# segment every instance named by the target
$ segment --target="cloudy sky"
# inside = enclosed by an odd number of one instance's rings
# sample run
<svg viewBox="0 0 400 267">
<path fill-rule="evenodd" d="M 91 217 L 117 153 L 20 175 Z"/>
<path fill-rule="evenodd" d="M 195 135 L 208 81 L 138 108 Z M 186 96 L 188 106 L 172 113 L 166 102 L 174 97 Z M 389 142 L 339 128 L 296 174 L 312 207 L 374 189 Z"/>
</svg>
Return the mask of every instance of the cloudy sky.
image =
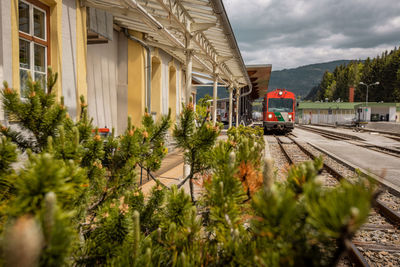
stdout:
<svg viewBox="0 0 400 267">
<path fill-rule="evenodd" d="M 259 63 L 272 64 L 274 70 L 341 59 L 363 59 L 369 56 L 373 57 L 396 46 L 400 46 L 400 0 L 223 0 L 226 9 L 242 54 L 246 64 L 255 64 Z"/>
</svg>

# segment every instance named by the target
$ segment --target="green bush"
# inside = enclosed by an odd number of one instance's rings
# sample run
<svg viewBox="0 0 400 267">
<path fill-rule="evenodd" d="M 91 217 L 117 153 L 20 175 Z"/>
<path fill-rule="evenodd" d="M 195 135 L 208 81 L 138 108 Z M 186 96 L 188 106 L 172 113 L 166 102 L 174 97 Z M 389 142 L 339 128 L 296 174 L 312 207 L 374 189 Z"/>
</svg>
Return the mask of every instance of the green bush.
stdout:
<svg viewBox="0 0 400 267">
<path fill-rule="evenodd" d="M 15 91 L 6 87 L 3 91 L 3 101 L 6 112 L 25 133 L 2 126 L 3 137 L 0 147 L 0 175 L 3 192 L 0 205 L 1 265 L 79 266 L 253 266 L 331 266 L 346 249 L 345 244 L 367 218 L 375 186 L 366 178 L 354 183 L 342 182 L 335 188 L 322 187 L 318 174 L 322 166 L 321 159 L 291 167 L 285 183 L 274 182 L 271 160 L 263 159 L 264 142 L 262 130 L 241 126 L 228 130 L 228 140 L 216 142 L 220 132 L 219 125 L 213 126 L 207 113 L 204 117 L 196 117 L 192 104 L 185 107 L 172 132 L 178 147 L 184 150 L 184 158 L 191 171 L 178 186 L 165 187 L 156 179 L 157 184 L 146 197 L 136 183 L 136 173 L 138 166 L 152 172 L 158 169 L 165 154 L 165 136 L 170 125 L 169 114 L 156 123 L 147 112 L 139 129 L 129 123 L 126 131 L 120 136 L 100 137 L 87 115 L 87 106 L 81 98 L 80 119 L 76 123 L 68 117 L 64 107 L 55 101 L 55 96 L 50 90 L 44 95 L 38 85 L 29 80 L 27 100 L 21 101 Z M 21 151 L 29 156 L 22 169 L 14 169 L 12 165 Z M 202 178 L 204 183 L 203 194 L 194 199 L 193 181 Z M 180 188 L 187 180 L 190 184 L 191 197 Z M 57 78 L 49 71 L 49 85 Z M 29 108 L 34 119 L 27 118 Z"/>
</svg>

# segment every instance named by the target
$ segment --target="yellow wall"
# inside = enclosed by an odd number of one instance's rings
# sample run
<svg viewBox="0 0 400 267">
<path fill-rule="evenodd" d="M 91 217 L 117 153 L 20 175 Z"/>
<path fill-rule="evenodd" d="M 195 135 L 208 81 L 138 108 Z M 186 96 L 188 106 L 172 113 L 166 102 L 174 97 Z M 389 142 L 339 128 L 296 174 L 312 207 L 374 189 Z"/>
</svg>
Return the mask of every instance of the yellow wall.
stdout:
<svg viewBox="0 0 400 267">
<path fill-rule="evenodd" d="M 161 95 L 162 97 L 161 90 L 162 86 L 161 65 L 161 61 L 158 57 L 154 56 L 152 58 L 152 62 L 151 83 L 151 111 L 156 113 L 156 117 L 159 118 L 161 117 L 162 106 Z"/>
<path fill-rule="evenodd" d="M 176 69 L 174 66 L 174 64 L 170 64 L 169 69 L 169 107 L 171 110 L 171 117 L 172 121 L 175 121 L 176 113 L 176 76 L 177 74 Z"/>
<path fill-rule="evenodd" d="M 144 48 L 139 44 L 133 41 L 129 40 L 128 41 L 128 97 L 127 101 L 128 105 L 128 115 L 131 116 L 133 125 L 141 125 L 141 119 L 144 113 L 145 107 L 145 72 L 146 52 Z M 136 32 L 130 32 L 130 34 L 138 38 L 141 38 L 141 34 Z M 125 114 L 119 114 L 122 116 Z"/>
<path fill-rule="evenodd" d="M 11 0 L 11 23 L 12 35 L 11 33 L 12 43 L 12 83 L 15 90 L 16 88 L 19 93 L 19 87 L 20 89 L 19 82 L 19 47 L 18 20 L 18 0 Z"/>
<path fill-rule="evenodd" d="M 77 13 L 76 14 L 77 21 L 76 22 L 76 39 L 77 43 L 76 46 L 77 68 L 77 107 L 78 113 L 77 111 L 77 116 L 79 116 L 80 108 L 80 96 L 83 95 L 87 104 L 87 37 L 86 8 L 80 8 L 80 1 L 76 0 Z"/>
</svg>

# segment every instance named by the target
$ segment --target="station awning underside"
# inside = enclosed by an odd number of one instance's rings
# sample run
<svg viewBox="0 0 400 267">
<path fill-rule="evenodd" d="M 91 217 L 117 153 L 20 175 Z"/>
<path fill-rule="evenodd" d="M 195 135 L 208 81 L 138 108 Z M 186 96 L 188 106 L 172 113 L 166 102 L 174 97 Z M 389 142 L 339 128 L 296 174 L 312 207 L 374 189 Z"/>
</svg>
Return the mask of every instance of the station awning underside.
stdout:
<svg viewBox="0 0 400 267">
<path fill-rule="evenodd" d="M 193 51 L 193 71 L 213 76 L 217 67 L 221 82 L 234 85 L 237 87 L 252 86 L 249 78 L 223 5 L 222 0 L 95 0 L 82 0 L 81 3 L 89 7 L 100 9 L 112 14 L 114 18 L 114 23 L 121 27 L 144 33 L 144 41 L 151 46 L 161 48 L 185 64 L 187 51 Z M 187 42 L 188 38 L 192 41 Z"/>
<path fill-rule="evenodd" d="M 252 85 L 253 89 L 251 95 L 250 95 L 252 99 L 256 99 L 264 96 L 267 92 L 272 68 L 272 64 L 261 64 L 259 65 L 248 65 L 246 66 L 248 75 L 250 78 Z"/>
</svg>

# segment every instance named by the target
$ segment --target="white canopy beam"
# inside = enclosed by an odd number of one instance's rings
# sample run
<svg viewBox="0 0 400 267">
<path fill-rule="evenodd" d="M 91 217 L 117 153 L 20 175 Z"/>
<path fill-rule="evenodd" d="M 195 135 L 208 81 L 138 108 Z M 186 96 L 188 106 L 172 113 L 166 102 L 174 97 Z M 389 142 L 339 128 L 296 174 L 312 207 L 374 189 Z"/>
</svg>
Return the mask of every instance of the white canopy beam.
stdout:
<svg viewBox="0 0 400 267">
<path fill-rule="evenodd" d="M 122 27 L 137 31 L 146 33 L 146 42 L 151 42 L 151 46 L 159 47 L 186 65 L 189 63 L 187 55 L 191 55 L 192 70 L 214 77 L 214 65 L 218 66 L 219 72 L 218 78 L 226 84 L 234 84 L 238 88 L 248 85 L 251 89 L 251 83 L 239 50 L 231 27 L 223 5 L 222 0 L 81 0 L 81 4 L 91 7 L 98 8 L 110 13 L 114 16 L 114 23 Z M 186 52 L 186 40 L 188 33 L 191 37 L 191 53 Z"/>
<path fill-rule="evenodd" d="M 233 74 L 226 68 L 225 64 L 220 64 L 214 60 L 218 54 L 215 50 L 211 43 L 207 38 L 202 31 L 197 31 L 195 32 L 191 31 L 192 27 L 196 28 L 196 26 L 191 26 L 195 22 L 191 17 L 186 9 L 182 5 L 179 1 L 171 0 L 157 0 L 172 17 L 177 23 L 181 25 L 182 30 L 187 34 L 193 35 L 193 40 L 213 64 L 218 64 L 222 72 L 222 75 L 229 79 L 228 76 Z M 213 23 L 206 23 L 202 25 L 207 25 L 207 28 L 210 28 Z M 187 28 L 188 23 L 190 26 Z M 216 23 L 213 24 L 216 25 Z"/>
</svg>

